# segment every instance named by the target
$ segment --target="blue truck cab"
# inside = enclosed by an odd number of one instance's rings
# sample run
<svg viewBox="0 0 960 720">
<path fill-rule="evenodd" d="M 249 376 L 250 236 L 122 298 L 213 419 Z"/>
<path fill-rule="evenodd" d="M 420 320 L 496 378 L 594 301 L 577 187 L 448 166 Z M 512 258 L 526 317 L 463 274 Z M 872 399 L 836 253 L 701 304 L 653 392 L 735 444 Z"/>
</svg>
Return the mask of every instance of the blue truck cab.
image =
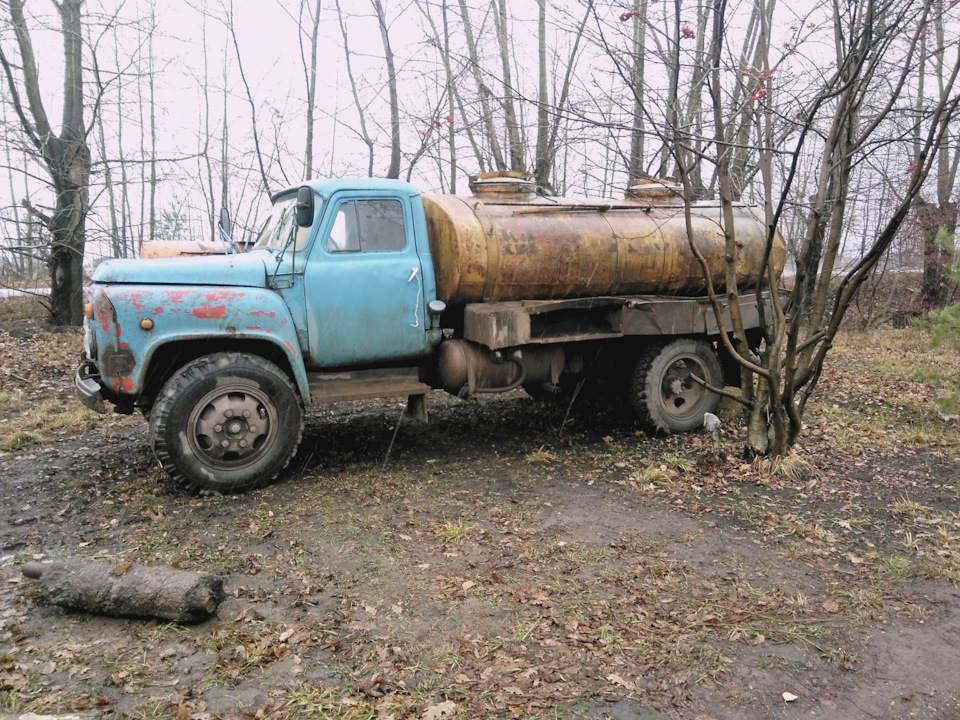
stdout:
<svg viewBox="0 0 960 720">
<path fill-rule="evenodd" d="M 238 489 L 269 481 L 288 463 L 302 435 L 302 407 L 312 401 L 404 394 L 420 397 L 431 388 L 421 380 L 420 360 L 432 354 L 441 337 L 435 279 L 420 193 L 404 181 L 372 180 L 317 181 L 275 194 L 272 210 L 251 252 L 194 258 L 104 261 L 95 271 L 85 314 L 85 349 L 74 383 L 86 405 L 103 412 L 105 399 L 127 414 L 138 406 L 150 420 L 151 441 L 163 467 L 177 480 L 193 490 Z"/>
</svg>

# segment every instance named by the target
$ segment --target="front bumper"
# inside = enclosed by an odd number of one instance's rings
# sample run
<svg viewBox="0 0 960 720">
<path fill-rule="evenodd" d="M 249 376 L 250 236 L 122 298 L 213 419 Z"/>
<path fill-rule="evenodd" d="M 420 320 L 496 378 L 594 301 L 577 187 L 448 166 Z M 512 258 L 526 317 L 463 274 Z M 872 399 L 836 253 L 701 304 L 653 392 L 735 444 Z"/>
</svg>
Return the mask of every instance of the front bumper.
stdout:
<svg viewBox="0 0 960 720">
<path fill-rule="evenodd" d="M 101 394 L 100 374 L 95 364 L 86 357 L 83 357 L 75 373 L 74 381 L 77 394 L 83 405 L 99 413 L 105 413 L 106 411 L 103 398 Z"/>
</svg>

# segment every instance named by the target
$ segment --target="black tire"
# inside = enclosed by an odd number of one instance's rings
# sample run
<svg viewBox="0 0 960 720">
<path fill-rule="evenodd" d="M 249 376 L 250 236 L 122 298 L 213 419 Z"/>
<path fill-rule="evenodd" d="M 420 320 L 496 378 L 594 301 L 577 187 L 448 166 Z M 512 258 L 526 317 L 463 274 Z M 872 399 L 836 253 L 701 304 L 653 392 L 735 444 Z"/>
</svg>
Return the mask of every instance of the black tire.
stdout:
<svg viewBox="0 0 960 720">
<path fill-rule="evenodd" d="M 714 348 L 705 341 L 685 338 L 648 348 L 637 361 L 630 383 L 631 404 L 640 421 L 651 431 L 666 434 L 685 432 L 702 427 L 704 412 L 714 412 L 721 397 L 715 393 L 708 391 L 691 378 L 696 375 L 714 387 L 723 387 L 723 373 Z"/>
<path fill-rule="evenodd" d="M 160 465 L 175 481 L 191 492 L 222 493 L 238 492 L 262 486 L 273 480 L 290 462 L 301 440 L 304 422 L 302 401 L 293 384 L 284 372 L 274 364 L 260 357 L 243 353 L 227 352 L 202 357 L 185 366 L 167 381 L 154 402 L 150 419 L 150 441 Z"/>
</svg>

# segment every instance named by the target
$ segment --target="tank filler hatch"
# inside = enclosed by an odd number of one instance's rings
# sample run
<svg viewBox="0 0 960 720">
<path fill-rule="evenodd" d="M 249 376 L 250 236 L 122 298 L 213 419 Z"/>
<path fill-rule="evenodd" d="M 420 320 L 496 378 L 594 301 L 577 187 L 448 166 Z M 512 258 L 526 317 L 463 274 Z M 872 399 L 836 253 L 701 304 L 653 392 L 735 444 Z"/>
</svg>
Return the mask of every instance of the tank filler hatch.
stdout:
<svg viewBox="0 0 960 720">
<path fill-rule="evenodd" d="M 665 204 L 674 204 L 682 199 L 682 189 L 680 185 L 669 180 L 638 179 L 631 182 L 625 192 L 625 200 L 634 202 L 648 204 L 660 203 Z"/>
<path fill-rule="evenodd" d="M 475 196 L 489 202 L 522 203 L 529 202 L 538 198 L 535 177 L 527 173 L 515 171 L 494 171 L 469 177 L 469 187 Z"/>
</svg>

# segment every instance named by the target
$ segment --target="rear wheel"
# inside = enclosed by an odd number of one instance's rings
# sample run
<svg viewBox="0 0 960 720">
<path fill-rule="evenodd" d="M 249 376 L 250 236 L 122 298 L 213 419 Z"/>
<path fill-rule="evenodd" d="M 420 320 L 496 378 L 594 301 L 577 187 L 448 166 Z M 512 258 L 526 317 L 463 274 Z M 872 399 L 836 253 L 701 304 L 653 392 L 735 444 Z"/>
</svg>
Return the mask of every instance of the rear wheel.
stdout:
<svg viewBox="0 0 960 720">
<path fill-rule="evenodd" d="M 666 434 L 689 431 L 702 426 L 704 413 L 715 411 L 720 397 L 692 379 L 698 377 L 714 387 L 723 386 L 723 373 L 714 348 L 706 341 L 683 338 L 647 349 L 636 363 L 630 382 L 630 399 L 635 412 L 643 424 L 653 431 Z"/>
<path fill-rule="evenodd" d="M 303 411 L 301 400 L 289 377 L 274 364 L 258 356 L 241 353 L 217 353 L 192 361 L 169 379 L 157 397 L 150 415 L 150 441 L 162 468 L 176 481 L 193 492 L 236 492 L 261 486 L 273 480 L 292 459 L 302 437 Z"/>
</svg>

